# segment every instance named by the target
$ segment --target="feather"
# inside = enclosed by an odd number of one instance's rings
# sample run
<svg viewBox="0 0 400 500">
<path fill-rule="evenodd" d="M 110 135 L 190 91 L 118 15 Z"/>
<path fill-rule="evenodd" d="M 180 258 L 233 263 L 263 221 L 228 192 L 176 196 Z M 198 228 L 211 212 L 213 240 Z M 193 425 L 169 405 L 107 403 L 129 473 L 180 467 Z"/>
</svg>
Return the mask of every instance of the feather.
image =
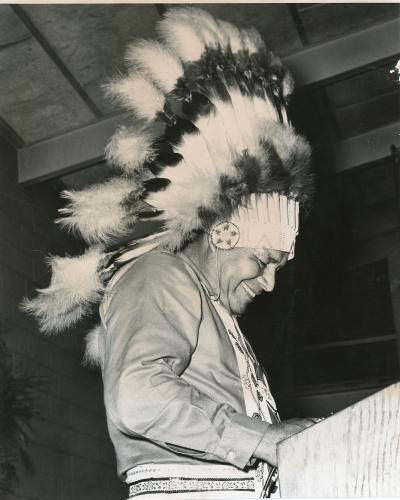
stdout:
<svg viewBox="0 0 400 500">
<path fill-rule="evenodd" d="M 131 64 L 137 67 L 160 87 L 163 92 L 168 93 L 172 92 L 176 83 L 184 74 L 182 64 L 169 49 L 157 42 L 143 40 L 130 45 L 125 58 L 128 64 Z"/>
<path fill-rule="evenodd" d="M 213 106 L 210 100 L 204 95 L 195 91 L 191 93 L 191 98 L 190 102 L 184 102 L 182 105 L 182 109 L 183 113 L 187 116 L 189 120 L 193 122 L 201 115 L 206 115 L 210 114 L 213 110 Z"/>
<path fill-rule="evenodd" d="M 55 333 L 60 332 L 72 326 L 90 311 L 91 306 L 101 299 L 104 288 L 97 274 L 97 270 L 105 256 L 100 248 L 94 248 L 77 257 L 57 257 L 51 256 L 48 260 L 51 267 L 52 277 L 48 288 L 38 290 L 39 294 L 31 300 L 25 299 L 21 306 L 22 310 L 34 315 L 40 324 L 40 330 L 45 333 Z"/>
<path fill-rule="evenodd" d="M 243 49 L 242 37 L 240 31 L 237 27 L 226 21 L 218 20 L 217 22 L 220 28 L 225 34 L 227 36 L 232 53 L 235 54 L 239 52 Z"/>
<path fill-rule="evenodd" d="M 169 186 L 170 182 L 170 180 L 165 178 L 159 177 L 154 177 L 156 178 L 149 179 L 143 182 L 143 185 L 147 193 L 153 192 L 157 192 L 165 189 Z"/>
<path fill-rule="evenodd" d="M 126 235 L 128 231 L 128 224 L 126 220 L 126 212 L 123 207 L 122 203 L 129 194 L 139 189 L 131 180 L 124 178 L 118 178 L 101 184 L 95 185 L 80 191 L 63 191 L 62 196 L 69 199 L 70 203 L 67 207 L 59 210 L 60 214 L 66 216 L 55 221 L 70 230 L 79 234 L 89 243 L 96 242 L 103 242 L 108 243 L 115 237 Z"/>
<path fill-rule="evenodd" d="M 134 111 L 138 118 L 144 119 L 150 121 L 154 120 L 159 113 L 163 113 L 165 102 L 165 96 L 154 84 L 145 77 L 139 73 L 135 74 L 131 73 L 126 77 L 119 78 L 107 84 L 105 87 L 106 94 L 116 99 L 126 108 Z"/>
<path fill-rule="evenodd" d="M 228 131 L 225 130 L 223 121 L 220 114 L 217 111 L 216 107 L 214 113 L 209 116 L 201 116 L 196 120 L 195 124 L 207 146 L 207 149 L 212 159 L 214 166 L 218 172 L 230 174 L 234 172 L 234 160 L 236 152 L 240 148 L 242 141 L 235 144 L 229 138 Z"/>
<path fill-rule="evenodd" d="M 205 46 L 199 34 L 193 25 L 189 20 L 179 18 L 179 16 L 174 15 L 175 9 L 167 12 L 165 18 L 160 21 L 157 28 L 162 38 L 172 51 L 178 55 L 182 61 L 186 63 L 198 61 L 205 50 Z"/>
<path fill-rule="evenodd" d="M 101 325 L 97 325 L 89 331 L 85 338 L 86 347 L 85 348 L 85 353 L 83 359 L 83 365 L 93 367 L 102 366 L 104 362 L 104 346 L 101 338 L 102 330 Z"/>
<path fill-rule="evenodd" d="M 184 161 L 174 167 L 167 167 L 162 171 L 163 178 L 169 179 L 170 184 L 165 190 L 152 193 L 146 198 L 149 204 L 165 211 L 162 218 L 167 221 L 165 227 L 172 230 L 169 238 L 175 241 L 179 241 L 189 232 L 197 228 L 200 222 L 197 211 L 199 206 L 210 206 L 214 197 L 218 191 L 219 184 L 218 169 L 219 165 L 215 164 L 208 150 L 207 144 L 201 134 L 188 134 L 183 136 L 181 144 L 175 150 L 184 157 Z M 174 240 L 177 236 L 171 233 L 176 233 L 179 240 Z M 175 247 L 172 241 L 170 249 Z"/>
<path fill-rule="evenodd" d="M 244 29 L 240 30 L 242 39 L 242 44 L 244 48 L 248 50 L 249 54 L 252 54 L 260 52 L 265 52 L 266 50 L 265 44 L 258 31 L 253 28 L 248 29 Z"/>
<path fill-rule="evenodd" d="M 180 142 L 182 135 L 186 133 L 188 134 L 197 132 L 195 125 L 189 120 L 183 117 L 177 116 L 173 125 L 166 127 L 165 132 L 165 136 L 168 141 L 172 144 L 177 144 Z"/>
<path fill-rule="evenodd" d="M 228 38 L 219 28 L 214 18 L 207 12 L 201 9 L 195 8 L 180 7 L 175 9 L 174 13 L 181 18 L 184 18 L 192 22 L 196 30 L 200 35 L 206 47 L 217 48 L 219 47 L 226 48 L 228 44 Z"/>
<path fill-rule="evenodd" d="M 263 175 L 263 179 L 260 183 L 259 189 L 265 191 L 290 192 L 302 202 L 308 202 L 312 197 L 314 191 L 313 184 L 313 176 L 310 170 L 311 148 L 309 144 L 302 136 L 298 135 L 292 127 L 288 125 L 283 125 L 275 121 L 269 121 L 260 126 L 261 130 L 261 134 L 265 139 L 265 144 L 269 143 L 270 147 L 268 151 L 272 164 L 269 168 Z"/>
<path fill-rule="evenodd" d="M 221 122 L 223 128 L 221 130 L 214 140 L 225 140 L 229 143 L 230 147 L 237 151 L 241 151 L 246 148 L 241 128 L 238 124 L 242 118 L 237 119 L 234 108 L 230 100 L 226 102 L 220 99 L 212 99 L 212 103 L 214 104 L 216 110 L 216 114 Z"/>
<path fill-rule="evenodd" d="M 269 123 L 273 121 L 279 122 L 279 115 L 277 109 L 269 98 L 265 98 L 263 99 L 257 96 L 252 97 L 254 98 L 246 98 L 247 102 L 248 102 L 248 106 L 252 106 L 258 118 L 261 123 Z"/>
<path fill-rule="evenodd" d="M 294 80 L 292 75 L 290 71 L 286 70 L 286 71 L 283 78 L 282 85 L 283 89 L 282 92 L 284 97 L 286 98 L 290 96 L 293 93 L 294 89 Z"/>
<path fill-rule="evenodd" d="M 150 162 L 154 159 L 156 152 L 153 143 L 155 138 L 150 130 L 120 127 L 112 137 L 105 150 L 106 157 L 109 162 L 121 168 L 124 173 L 131 174 L 139 170 L 146 162 Z"/>
</svg>

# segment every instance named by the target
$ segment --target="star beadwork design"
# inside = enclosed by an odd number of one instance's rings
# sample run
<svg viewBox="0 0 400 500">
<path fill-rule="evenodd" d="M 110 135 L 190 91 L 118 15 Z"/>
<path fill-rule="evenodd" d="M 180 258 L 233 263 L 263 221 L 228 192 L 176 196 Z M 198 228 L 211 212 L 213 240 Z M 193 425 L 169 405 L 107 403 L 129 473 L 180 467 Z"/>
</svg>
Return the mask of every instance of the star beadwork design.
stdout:
<svg viewBox="0 0 400 500">
<path fill-rule="evenodd" d="M 213 227 L 211 231 L 210 236 L 211 241 L 214 246 L 220 249 L 228 250 L 234 248 L 237 244 L 239 240 L 240 236 L 240 232 L 237 226 L 231 222 L 225 221 L 220 223 Z"/>
</svg>

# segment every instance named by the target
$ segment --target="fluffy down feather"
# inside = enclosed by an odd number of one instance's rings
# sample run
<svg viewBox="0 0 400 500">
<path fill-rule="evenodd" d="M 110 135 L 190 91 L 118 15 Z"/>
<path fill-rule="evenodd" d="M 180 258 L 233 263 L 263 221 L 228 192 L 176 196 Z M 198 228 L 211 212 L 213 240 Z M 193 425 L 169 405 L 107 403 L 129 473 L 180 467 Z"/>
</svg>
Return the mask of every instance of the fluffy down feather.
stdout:
<svg viewBox="0 0 400 500">
<path fill-rule="evenodd" d="M 283 96 L 286 98 L 292 94 L 294 90 L 294 80 L 292 75 L 288 69 L 285 73 L 282 83 L 282 88 Z"/>
<path fill-rule="evenodd" d="M 150 130 L 142 129 L 136 129 L 133 127 L 121 127 L 113 136 L 111 140 L 106 147 L 105 153 L 108 161 L 112 164 L 118 166 L 121 170 L 127 174 L 132 174 L 136 171 L 140 170 L 144 163 L 154 160 L 155 152 L 153 142 L 155 138 L 153 134 Z"/>
<path fill-rule="evenodd" d="M 242 41 L 242 37 L 239 29 L 235 26 L 228 22 L 221 20 L 217 20 L 218 24 L 220 28 L 225 34 L 227 36 L 232 53 L 235 54 L 244 49 Z"/>
<path fill-rule="evenodd" d="M 85 338 L 86 347 L 85 352 L 83 359 L 83 365 L 88 366 L 94 367 L 98 366 L 102 367 L 104 360 L 104 346 L 101 338 L 100 337 L 102 330 L 100 325 L 97 325 L 89 331 Z"/>
<path fill-rule="evenodd" d="M 113 241 L 114 237 L 122 236 L 126 234 L 128 230 L 128 225 L 125 218 L 126 213 L 121 203 L 127 195 L 139 189 L 131 180 L 124 178 L 118 178 L 105 183 L 96 185 L 80 191 L 63 191 L 62 196 L 69 199 L 70 203 L 67 207 L 59 210 L 64 217 L 55 221 L 70 230 L 79 234 L 89 243 L 103 242 L 107 243 Z"/>
<path fill-rule="evenodd" d="M 287 163 L 297 150 L 303 157 L 305 155 L 309 157 L 311 153 L 310 146 L 303 137 L 299 136 L 291 126 L 283 126 L 277 122 L 271 120 L 266 126 L 263 132 L 268 139 L 272 142 L 277 152 L 283 163 Z"/>
<path fill-rule="evenodd" d="M 26 299 L 21 306 L 24 311 L 34 315 L 38 320 L 42 333 L 59 333 L 72 326 L 89 312 L 91 305 L 99 300 L 103 291 L 103 285 L 100 281 L 96 272 L 104 256 L 100 248 L 94 248 L 77 257 L 49 257 L 52 275 L 49 288 L 38 290 L 38 296 L 30 300 Z"/>
<path fill-rule="evenodd" d="M 181 59 L 185 63 L 198 61 L 205 50 L 205 45 L 196 29 L 190 21 L 186 19 L 182 19 L 174 15 L 174 11 L 168 11 L 164 19 L 159 22 L 158 27 L 158 31 L 161 37 L 174 53 L 176 53 Z"/>
<path fill-rule="evenodd" d="M 160 43 L 151 41 L 142 40 L 132 44 L 128 48 L 127 53 L 125 58 L 127 63 L 137 67 L 160 87 L 163 92 L 168 93 L 172 92 L 178 79 L 183 77 L 183 68 L 181 63 L 172 52 Z"/>
<path fill-rule="evenodd" d="M 106 94 L 120 102 L 123 106 L 134 111 L 138 118 L 144 119 L 150 121 L 154 120 L 158 114 L 163 112 L 165 101 L 165 96 L 155 85 L 144 76 L 136 73 L 115 80 L 105 86 Z"/>
<path fill-rule="evenodd" d="M 288 174 L 288 177 L 285 182 L 286 186 L 285 190 L 292 192 L 302 203 L 308 203 L 312 197 L 314 192 L 314 179 L 309 167 L 311 155 L 311 148 L 308 142 L 302 136 L 298 135 L 292 127 L 288 125 L 284 126 L 275 121 L 265 122 L 262 126 L 262 134 L 273 147 L 276 155 L 280 158 L 280 163 Z M 272 191 L 282 191 L 274 175 L 270 174 L 270 178 L 266 178 L 265 184 L 269 185 Z"/>
<path fill-rule="evenodd" d="M 248 50 L 249 54 L 252 54 L 260 52 L 265 52 L 266 50 L 265 44 L 260 35 L 255 29 L 241 29 L 242 41 L 244 48 Z"/>
<path fill-rule="evenodd" d="M 190 7 L 192 8 L 182 7 L 175 10 L 177 16 L 187 19 L 192 22 L 200 36 L 201 36 L 204 43 L 207 47 L 217 48 L 219 46 L 222 48 L 226 48 L 229 42 L 227 37 L 224 32 L 220 30 L 214 18 L 207 12 L 201 9 Z"/>
</svg>

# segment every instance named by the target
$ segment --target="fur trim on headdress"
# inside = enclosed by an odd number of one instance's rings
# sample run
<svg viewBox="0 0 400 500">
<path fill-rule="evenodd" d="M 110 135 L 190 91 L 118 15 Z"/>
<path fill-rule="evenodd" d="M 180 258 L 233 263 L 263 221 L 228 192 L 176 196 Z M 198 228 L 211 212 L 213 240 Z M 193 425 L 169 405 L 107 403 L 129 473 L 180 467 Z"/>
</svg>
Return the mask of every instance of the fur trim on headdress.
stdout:
<svg viewBox="0 0 400 500">
<path fill-rule="evenodd" d="M 57 333 L 69 328 L 90 311 L 91 306 L 101 298 L 104 287 L 100 280 L 97 272 L 104 256 L 101 250 L 97 248 L 93 248 L 82 255 L 77 257 L 49 257 L 52 275 L 51 282 L 48 288 L 38 290 L 39 295 L 31 300 L 25 299 L 21 306 L 22 310 L 34 315 L 38 321 L 42 332 L 47 333 Z"/>
<path fill-rule="evenodd" d="M 104 362 L 104 348 L 102 340 L 100 336 L 102 332 L 101 324 L 92 328 L 86 336 L 85 339 L 86 346 L 85 349 L 85 353 L 82 361 L 83 365 L 94 367 L 98 366 L 102 366 Z"/>
</svg>

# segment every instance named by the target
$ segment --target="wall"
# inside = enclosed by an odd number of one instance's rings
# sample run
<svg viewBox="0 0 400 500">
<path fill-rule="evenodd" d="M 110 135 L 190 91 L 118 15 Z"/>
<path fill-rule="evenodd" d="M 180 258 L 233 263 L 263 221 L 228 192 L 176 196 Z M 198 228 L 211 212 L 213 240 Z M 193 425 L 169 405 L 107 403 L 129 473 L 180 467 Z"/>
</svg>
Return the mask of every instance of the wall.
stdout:
<svg viewBox="0 0 400 500">
<path fill-rule="evenodd" d="M 32 296 L 35 288 L 46 285 L 48 281 L 48 274 L 43 263 L 43 257 L 50 252 L 63 254 L 63 247 L 72 245 L 58 235 L 49 220 L 55 216 L 57 205 L 57 195 L 48 187 L 21 189 L 17 184 L 17 162 L 16 151 L 0 138 L 0 338 L 16 355 L 16 359 L 24 361 L 35 374 L 42 376 L 42 392 L 38 399 L 41 411 L 42 419 L 35 424 L 31 449 L 35 472 L 33 476 L 24 475 L 16 493 L 9 499 L 71 500 L 118 499 L 127 496 L 123 486 L 117 478 L 114 453 L 108 437 L 102 398 L 102 386 L 100 372 L 81 367 L 84 331 L 76 331 L 54 337 L 40 335 L 34 321 L 18 311 L 18 304 L 24 295 Z"/>
</svg>

